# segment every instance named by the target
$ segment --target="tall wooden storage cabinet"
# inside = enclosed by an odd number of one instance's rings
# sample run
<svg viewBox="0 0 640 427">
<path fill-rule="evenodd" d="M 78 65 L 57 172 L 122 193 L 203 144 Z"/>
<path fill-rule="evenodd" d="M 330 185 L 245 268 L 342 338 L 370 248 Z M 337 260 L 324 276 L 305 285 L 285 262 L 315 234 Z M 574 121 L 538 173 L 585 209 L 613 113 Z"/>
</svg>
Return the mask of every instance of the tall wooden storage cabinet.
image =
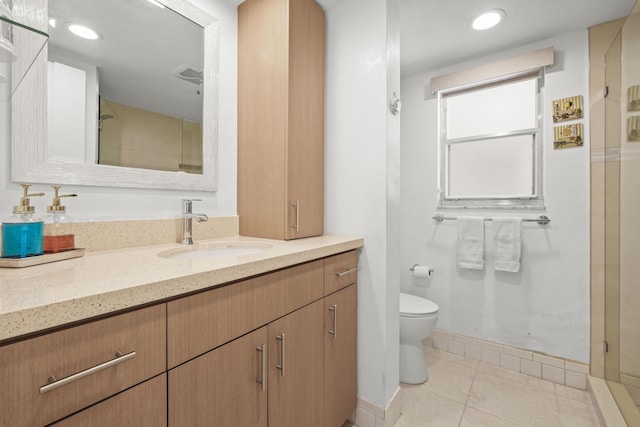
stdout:
<svg viewBox="0 0 640 427">
<path fill-rule="evenodd" d="M 323 234 L 324 188 L 324 83 L 325 55 L 325 23 L 324 10 L 313 0 L 247 0 L 238 6 L 238 208 L 241 235 L 286 240 Z"/>
</svg>

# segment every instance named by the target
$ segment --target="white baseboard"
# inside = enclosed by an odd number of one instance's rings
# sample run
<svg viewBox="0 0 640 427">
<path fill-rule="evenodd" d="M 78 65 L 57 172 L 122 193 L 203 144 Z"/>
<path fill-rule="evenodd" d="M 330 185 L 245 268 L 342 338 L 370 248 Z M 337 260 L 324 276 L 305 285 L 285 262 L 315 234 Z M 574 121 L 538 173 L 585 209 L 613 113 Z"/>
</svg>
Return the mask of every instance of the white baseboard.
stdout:
<svg viewBox="0 0 640 427">
<path fill-rule="evenodd" d="M 522 349 L 442 330 L 435 329 L 430 336 L 423 341 L 423 345 L 469 358 L 482 361 L 497 366 L 578 389 L 586 390 L 588 385 L 589 365 L 577 361 L 549 355 L 534 351 Z"/>
</svg>

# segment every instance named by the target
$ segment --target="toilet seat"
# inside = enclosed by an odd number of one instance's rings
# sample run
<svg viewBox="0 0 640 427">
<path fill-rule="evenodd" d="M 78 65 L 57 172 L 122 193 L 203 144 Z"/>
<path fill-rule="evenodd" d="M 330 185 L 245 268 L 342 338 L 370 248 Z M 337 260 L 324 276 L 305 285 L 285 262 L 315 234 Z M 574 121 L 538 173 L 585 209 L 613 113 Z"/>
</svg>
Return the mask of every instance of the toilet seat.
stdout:
<svg viewBox="0 0 640 427">
<path fill-rule="evenodd" d="M 427 299 L 410 294 L 400 293 L 400 317 L 421 317 L 430 316 L 438 313 L 439 308 L 437 304 Z"/>
</svg>

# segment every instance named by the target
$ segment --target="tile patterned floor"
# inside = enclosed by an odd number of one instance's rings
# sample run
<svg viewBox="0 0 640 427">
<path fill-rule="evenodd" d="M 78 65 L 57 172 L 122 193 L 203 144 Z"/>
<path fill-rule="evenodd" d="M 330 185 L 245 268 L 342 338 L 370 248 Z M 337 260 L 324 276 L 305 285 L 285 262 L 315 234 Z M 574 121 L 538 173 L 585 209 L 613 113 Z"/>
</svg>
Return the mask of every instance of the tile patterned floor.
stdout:
<svg viewBox="0 0 640 427">
<path fill-rule="evenodd" d="M 589 393 L 512 371 L 431 348 L 424 348 L 431 378 L 424 384 L 415 386 L 402 384 L 402 414 L 394 427 L 601 427 Z"/>
<path fill-rule="evenodd" d="M 426 383 L 418 386 L 402 385 L 402 414 L 395 427 L 415 427 L 422 426 L 451 427 L 601 427 L 589 393 L 480 362 L 430 348 L 424 348 L 431 378 Z"/>
</svg>

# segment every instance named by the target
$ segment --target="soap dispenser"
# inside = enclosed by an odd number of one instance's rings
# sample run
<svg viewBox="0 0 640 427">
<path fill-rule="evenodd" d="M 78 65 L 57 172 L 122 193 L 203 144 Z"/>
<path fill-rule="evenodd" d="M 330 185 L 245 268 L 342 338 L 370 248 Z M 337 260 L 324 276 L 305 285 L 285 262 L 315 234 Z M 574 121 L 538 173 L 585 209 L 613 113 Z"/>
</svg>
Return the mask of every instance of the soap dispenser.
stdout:
<svg viewBox="0 0 640 427">
<path fill-rule="evenodd" d="M 54 190 L 54 197 L 51 204 L 47 209 L 47 215 L 45 219 L 44 232 L 44 253 L 55 253 L 75 249 L 75 245 L 72 218 L 67 215 L 65 206 L 60 204 L 61 197 L 76 197 L 76 194 L 71 194 L 59 195 L 60 186 L 51 186 Z"/>
<path fill-rule="evenodd" d="M 2 257 L 7 258 L 25 258 L 31 256 L 43 255 L 43 220 L 35 216 L 35 207 L 31 206 L 29 197 L 41 196 L 45 193 L 36 193 L 28 194 L 29 184 L 22 184 L 23 190 L 23 194 L 20 205 L 14 206 L 13 215 L 2 222 Z"/>
</svg>

